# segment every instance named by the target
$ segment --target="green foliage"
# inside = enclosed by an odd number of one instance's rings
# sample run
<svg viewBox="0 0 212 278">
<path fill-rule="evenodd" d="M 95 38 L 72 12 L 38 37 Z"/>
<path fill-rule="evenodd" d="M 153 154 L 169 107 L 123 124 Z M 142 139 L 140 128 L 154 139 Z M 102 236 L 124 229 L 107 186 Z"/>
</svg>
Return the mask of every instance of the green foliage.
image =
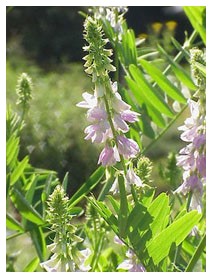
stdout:
<svg viewBox="0 0 212 278">
<path fill-rule="evenodd" d="M 85 38 L 91 46 L 85 60 L 88 74 L 93 74 L 95 82 L 102 75 L 106 78 L 100 81 L 109 82 L 108 72 L 114 70 L 110 58 L 112 51 L 105 49 L 107 38 L 103 38 L 103 31 L 109 39 L 113 48 L 116 71 L 114 80 L 119 81 L 121 67 L 123 69 L 122 84 L 119 83 L 119 91 L 125 101 L 141 115 L 139 121 L 132 125 L 128 135 L 139 143 L 142 152 L 130 162 L 123 159 L 113 167 L 98 167 L 94 166 L 96 148 L 89 148 L 82 138 L 78 140 L 78 134 L 82 134 L 85 123 L 80 111 L 75 106 L 80 97 L 76 92 L 82 92 L 91 84 L 85 80 L 78 65 L 67 66 L 62 75 L 59 71 L 42 75 L 37 68 L 31 68 L 35 78 L 33 99 L 31 89 L 31 79 L 24 73 L 18 84 L 18 93 L 22 111 L 16 106 L 7 107 L 7 149 L 6 156 L 7 178 L 7 208 L 6 223 L 9 234 L 7 240 L 12 242 L 21 235 L 29 236 L 33 250 L 21 270 L 25 272 L 39 271 L 39 265 L 49 271 L 77 271 L 82 269 L 94 271 L 117 271 L 118 267 L 126 258 L 126 251 L 130 251 L 133 255 L 127 258 L 128 267 L 135 257 L 134 263 L 142 264 L 147 272 L 205 271 L 205 210 L 202 215 L 195 210 L 188 211 L 190 199 L 186 200 L 172 193 L 180 184 L 181 173 L 176 164 L 176 157 L 174 153 L 170 153 L 167 159 L 160 167 L 159 172 L 163 182 L 169 190 L 166 194 L 157 188 L 158 180 L 152 180 L 152 170 L 156 167 L 148 158 L 143 156 L 174 124 L 186 107 L 186 96 L 182 92 L 185 86 L 191 96 L 198 85 L 201 94 L 201 86 L 205 86 L 205 78 L 206 74 L 204 53 L 195 49 L 191 50 L 198 33 L 205 44 L 205 7 L 185 7 L 184 9 L 194 28 L 194 32 L 182 45 L 170 36 L 167 41 L 158 46 L 155 42 L 150 48 L 143 39 L 137 40 L 134 31 L 128 28 L 122 14 L 118 15 L 118 9 L 112 9 L 119 25 L 119 33 L 108 20 L 108 14 L 100 17 L 88 17 L 85 26 L 86 31 Z M 12 91 L 15 87 L 13 81 L 14 71 L 11 59 L 8 63 L 8 85 L 9 103 L 14 105 L 16 101 Z M 131 184 L 127 178 L 127 169 L 129 165 L 141 179 L 142 185 Z M 16 271 L 15 256 L 7 256 L 7 271 Z M 41 168 L 53 169 L 58 161 L 67 166 L 58 169 L 64 180 L 60 184 L 57 172 Z M 71 190 L 71 197 L 67 196 L 66 191 L 70 191 L 69 172 L 72 183 L 78 187 Z M 92 251 L 88 259 L 83 254 L 84 244 Z M 117 181 L 117 195 L 112 196 L 109 191 Z M 196 83 L 192 79 L 186 63 L 191 60 L 191 67 Z M 113 241 L 114 234 L 122 241 L 118 246 Z M 174 49 L 178 52 L 175 57 L 170 49 Z M 146 135 L 147 141 L 143 140 Z"/>
<path fill-rule="evenodd" d="M 206 7 L 204 6 L 195 6 L 193 7 L 189 6 L 185 6 L 187 7 L 183 7 L 185 12 L 189 19 L 194 29 L 198 32 L 201 37 L 201 38 L 205 45 L 206 43 Z"/>
</svg>

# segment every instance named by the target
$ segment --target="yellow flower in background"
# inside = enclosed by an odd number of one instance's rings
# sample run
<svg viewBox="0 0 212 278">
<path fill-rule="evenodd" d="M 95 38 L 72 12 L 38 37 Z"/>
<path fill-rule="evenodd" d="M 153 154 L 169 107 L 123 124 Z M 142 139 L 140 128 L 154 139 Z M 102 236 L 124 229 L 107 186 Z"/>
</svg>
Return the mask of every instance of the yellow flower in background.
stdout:
<svg viewBox="0 0 212 278">
<path fill-rule="evenodd" d="M 153 30 L 155 33 L 159 33 L 161 30 L 163 26 L 163 24 L 159 22 L 155 22 L 151 24 L 151 26 Z"/>
<path fill-rule="evenodd" d="M 178 24 L 176 21 L 167 21 L 165 24 L 168 30 L 170 31 L 174 31 L 176 28 Z"/>
</svg>

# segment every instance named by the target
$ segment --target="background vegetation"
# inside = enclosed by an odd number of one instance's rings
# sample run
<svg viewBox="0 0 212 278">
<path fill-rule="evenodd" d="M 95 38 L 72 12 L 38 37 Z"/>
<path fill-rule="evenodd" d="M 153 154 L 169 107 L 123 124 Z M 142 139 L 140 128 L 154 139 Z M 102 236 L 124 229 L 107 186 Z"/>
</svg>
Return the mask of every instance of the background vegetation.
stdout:
<svg viewBox="0 0 212 278">
<path fill-rule="evenodd" d="M 26 125 L 22 135 L 21 142 L 20 159 L 30 152 L 30 161 L 35 167 L 51 169 L 57 171 L 61 180 L 66 172 L 70 173 L 69 193 L 73 193 L 95 169 L 98 153 L 96 147 L 89 142 L 84 145 L 83 132 L 86 125 L 85 117 L 81 110 L 74 106 L 80 101 L 82 92 L 90 89 L 91 85 L 83 71 L 82 58 L 83 54 L 82 49 L 84 43 L 82 34 L 84 18 L 77 11 L 82 10 L 86 11 L 89 7 L 9 7 L 7 11 L 7 102 L 14 107 L 16 100 L 15 88 L 18 75 L 22 72 L 27 72 L 32 78 L 34 84 L 33 97 L 30 110 L 26 120 Z M 162 7 L 130 7 L 126 17 L 128 24 L 135 29 L 138 37 L 147 32 L 147 45 L 154 44 L 155 38 L 163 40 L 166 29 L 166 21 L 175 19 L 177 23 L 175 30 L 176 36 L 180 41 L 184 39 L 183 30 L 192 28 L 183 13 L 176 13 L 175 10 Z M 157 160 L 167 156 L 170 151 L 177 152 L 182 144 L 177 135 L 175 125 L 165 136 L 166 144 L 157 143 L 147 154 L 150 158 Z M 155 36 L 151 24 L 157 21 L 161 22 L 162 30 Z M 161 185 L 158 168 L 155 166 L 154 175 Z"/>
</svg>

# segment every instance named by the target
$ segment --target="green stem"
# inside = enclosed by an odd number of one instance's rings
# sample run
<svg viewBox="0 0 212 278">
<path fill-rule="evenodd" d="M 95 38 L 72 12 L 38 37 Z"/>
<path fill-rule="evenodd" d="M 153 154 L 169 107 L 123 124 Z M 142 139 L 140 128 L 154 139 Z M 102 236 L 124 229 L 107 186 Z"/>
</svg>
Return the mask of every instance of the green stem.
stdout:
<svg viewBox="0 0 212 278">
<path fill-rule="evenodd" d="M 107 110 L 108 119 L 112 132 L 115 142 L 117 148 L 118 148 L 118 144 L 117 135 L 112 119 L 111 112 L 108 101 L 106 96 L 104 94 L 104 98 L 103 96 L 105 102 L 106 112 Z M 120 155 L 121 164 L 122 164 L 125 175 L 126 175 L 127 171 L 126 170 L 126 165 L 125 167 L 124 159 L 122 155 Z"/>
<path fill-rule="evenodd" d="M 6 240 L 10 240 L 11 239 L 19 236 L 24 234 L 25 233 L 27 232 L 17 232 L 19 233 L 15 233 L 7 237 Z"/>
<path fill-rule="evenodd" d="M 185 270 L 185 272 L 192 272 L 192 271 L 194 267 L 201 255 L 204 250 L 204 249 L 206 245 L 206 233 L 202 238 L 202 239 L 193 255 Z"/>
<path fill-rule="evenodd" d="M 192 193 L 193 194 L 191 190 L 188 195 L 188 197 L 186 207 L 187 211 L 189 211 L 191 201 L 192 197 Z"/>
</svg>

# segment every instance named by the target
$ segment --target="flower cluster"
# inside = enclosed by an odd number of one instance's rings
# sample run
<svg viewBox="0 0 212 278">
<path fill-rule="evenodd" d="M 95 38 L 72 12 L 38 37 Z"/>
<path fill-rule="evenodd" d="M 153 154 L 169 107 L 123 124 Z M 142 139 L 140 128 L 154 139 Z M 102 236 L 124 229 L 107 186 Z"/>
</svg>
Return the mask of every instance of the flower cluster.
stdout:
<svg viewBox="0 0 212 278">
<path fill-rule="evenodd" d="M 185 120 L 184 125 L 178 128 L 184 132 L 180 135 L 182 140 L 188 143 L 187 146 L 180 150 L 179 155 L 177 158 L 177 165 L 182 167 L 184 171 L 183 176 L 183 184 L 175 191 L 185 194 L 192 191 L 191 208 L 201 211 L 201 197 L 203 193 L 203 187 L 206 183 L 206 133 L 205 100 L 205 78 L 201 72 L 196 66 L 196 62 L 200 63 L 205 66 L 205 62 L 203 52 L 195 48 L 191 53 L 191 65 L 193 76 L 196 81 L 197 86 L 199 87 L 195 95 L 199 99 L 196 101 L 188 99 L 188 103 L 189 107 L 191 116 Z"/>
<path fill-rule="evenodd" d="M 177 158 L 177 165 L 182 167 L 184 169 L 183 178 L 184 182 L 177 190 L 177 192 L 182 192 L 184 195 L 191 191 L 196 194 L 202 195 L 203 185 L 205 185 L 206 171 L 206 161 L 205 146 L 206 142 L 205 123 L 205 116 L 200 113 L 200 103 L 190 100 L 188 102 L 191 114 L 191 117 L 186 119 L 183 126 L 179 127 L 179 130 L 182 130 L 181 139 L 184 141 L 189 143 L 187 146 L 180 150 L 179 155 Z M 193 205 L 200 210 L 199 204 Z"/>
<path fill-rule="evenodd" d="M 123 32 L 123 24 L 124 18 L 123 20 L 124 15 L 128 10 L 128 8 L 124 6 L 109 6 L 105 8 L 101 7 L 96 7 L 93 9 L 95 18 L 102 20 L 105 25 L 108 26 L 108 25 L 112 27 L 115 33 L 118 34 L 118 39 L 121 40 L 121 36 Z"/>
<path fill-rule="evenodd" d="M 114 70 L 114 67 L 110 64 L 112 60 L 108 57 L 113 52 L 104 48 L 106 40 L 103 37 L 103 33 L 101 27 L 95 19 L 88 17 L 85 24 L 85 35 L 86 41 L 90 44 L 84 49 L 90 53 L 85 56 L 86 61 L 85 66 L 88 67 L 86 71 L 92 75 L 92 79 L 95 84 L 94 94 L 83 93 L 84 100 L 76 105 L 79 107 L 88 109 L 87 114 L 87 120 L 91 123 L 85 130 L 86 140 L 90 140 L 94 143 L 104 143 L 104 147 L 99 157 L 98 164 L 102 163 L 103 166 L 110 166 L 121 160 L 121 156 L 126 159 L 136 157 L 139 151 L 139 148 L 136 142 L 131 139 L 128 139 L 124 134 L 129 131 L 128 123 L 133 123 L 137 121 L 139 114 L 131 110 L 131 106 L 122 100 L 121 96 L 118 92 L 116 82 L 112 83 L 108 75 L 109 71 Z"/>
<path fill-rule="evenodd" d="M 53 243 L 47 246 L 48 250 L 53 253 L 49 260 L 45 261 L 40 264 L 47 272 L 65 272 L 86 271 L 90 270 L 90 266 L 86 265 L 86 261 L 90 255 L 91 252 L 88 248 L 84 250 L 79 250 L 76 244 L 83 241 L 83 239 L 76 235 L 77 228 L 70 224 L 72 217 L 69 212 L 68 207 L 69 205 L 68 200 L 62 187 L 58 185 L 50 196 L 48 201 L 47 220 L 51 226 L 51 230 L 55 231 L 55 237 Z"/>
<path fill-rule="evenodd" d="M 27 73 L 22 73 L 19 78 L 18 81 L 16 89 L 16 92 L 19 97 L 17 104 L 18 104 L 22 105 L 24 109 L 27 108 L 28 108 L 29 102 L 31 100 L 32 96 L 32 81 L 30 77 L 29 77 Z"/>
</svg>

